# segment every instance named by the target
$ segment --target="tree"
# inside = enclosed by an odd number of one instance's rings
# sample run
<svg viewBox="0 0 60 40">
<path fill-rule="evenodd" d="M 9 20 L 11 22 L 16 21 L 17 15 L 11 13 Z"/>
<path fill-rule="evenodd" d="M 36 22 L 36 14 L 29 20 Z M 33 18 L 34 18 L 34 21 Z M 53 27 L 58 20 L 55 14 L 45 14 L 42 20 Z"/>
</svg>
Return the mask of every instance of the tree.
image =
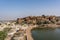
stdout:
<svg viewBox="0 0 60 40">
<path fill-rule="evenodd" d="M 43 18 L 45 18 L 45 15 L 42 15 Z"/>
</svg>

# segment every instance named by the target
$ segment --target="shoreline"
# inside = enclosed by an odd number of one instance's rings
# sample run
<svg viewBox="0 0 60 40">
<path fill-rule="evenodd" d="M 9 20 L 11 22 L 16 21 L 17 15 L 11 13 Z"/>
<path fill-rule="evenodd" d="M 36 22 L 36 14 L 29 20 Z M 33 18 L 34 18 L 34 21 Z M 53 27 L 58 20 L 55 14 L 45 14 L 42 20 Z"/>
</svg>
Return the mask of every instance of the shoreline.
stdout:
<svg viewBox="0 0 60 40">
<path fill-rule="evenodd" d="M 56 28 L 60 28 L 60 25 L 52 24 L 45 24 L 45 26 L 43 27 L 38 27 L 38 25 L 29 26 L 26 30 L 26 32 L 27 40 L 34 40 L 32 36 L 32 35 L 31 31 L 36 28 L 50 28 L 55 29 Z"/>
</svg>

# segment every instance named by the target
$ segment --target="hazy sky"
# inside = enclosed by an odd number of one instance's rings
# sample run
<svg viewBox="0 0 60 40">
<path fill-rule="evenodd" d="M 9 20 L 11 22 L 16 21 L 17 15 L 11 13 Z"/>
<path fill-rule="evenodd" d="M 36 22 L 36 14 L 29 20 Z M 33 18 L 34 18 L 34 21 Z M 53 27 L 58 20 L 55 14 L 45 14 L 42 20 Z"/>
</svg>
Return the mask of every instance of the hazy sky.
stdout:
<svg viewBox="0 0 60 40">
<path fill-rule="evenodd" d="M 35 15 L 33 16 L 38 15 L 43 15 L 41 14 L 50 15 L 58 15 L 59 17 L 60 13 L 60 0 L 0 0 L 0 19 L 10 19 L 8 18 L 13 19 L 20 17 L 31 16 Z"/>
</svg>

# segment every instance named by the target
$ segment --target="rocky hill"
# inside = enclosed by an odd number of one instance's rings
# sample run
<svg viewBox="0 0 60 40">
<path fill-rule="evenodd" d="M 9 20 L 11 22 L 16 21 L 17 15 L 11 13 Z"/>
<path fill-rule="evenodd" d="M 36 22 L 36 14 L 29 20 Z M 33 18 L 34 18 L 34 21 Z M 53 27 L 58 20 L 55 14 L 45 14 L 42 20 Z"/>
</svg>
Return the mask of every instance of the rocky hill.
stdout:
<svg viewBox="0 0 60 40">
<path fill-rule="evenodd" d="M 17 18 L 17 23 L 20 24 L 31 24 L 35 25 L 35 24 L 39 25 L 44 24 L 55 24 L 59 22 L 60 21 L 60 17 L 54 16 L 47 16 L 43 15 L 41 16 L 30 16 L 22 18 Z"/>
</svg>

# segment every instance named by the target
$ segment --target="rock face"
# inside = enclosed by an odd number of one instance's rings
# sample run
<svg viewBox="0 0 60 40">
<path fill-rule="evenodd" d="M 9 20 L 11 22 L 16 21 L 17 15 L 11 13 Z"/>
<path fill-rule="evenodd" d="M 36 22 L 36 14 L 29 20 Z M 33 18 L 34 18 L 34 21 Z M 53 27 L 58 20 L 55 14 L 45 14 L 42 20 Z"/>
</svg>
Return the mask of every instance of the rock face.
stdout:
<svg viewBox="0 0 60 40">
<path fill-rule="evenodd" d="M 41 15 L 43 16 L 30 16 L 23 18 L 18 18 L 17 21 L 18 24 L 48 24 L 55 23 L 59 21 L 59 18 L 58 20 L 56 16 L 47 16 Z"/>
</svg>

